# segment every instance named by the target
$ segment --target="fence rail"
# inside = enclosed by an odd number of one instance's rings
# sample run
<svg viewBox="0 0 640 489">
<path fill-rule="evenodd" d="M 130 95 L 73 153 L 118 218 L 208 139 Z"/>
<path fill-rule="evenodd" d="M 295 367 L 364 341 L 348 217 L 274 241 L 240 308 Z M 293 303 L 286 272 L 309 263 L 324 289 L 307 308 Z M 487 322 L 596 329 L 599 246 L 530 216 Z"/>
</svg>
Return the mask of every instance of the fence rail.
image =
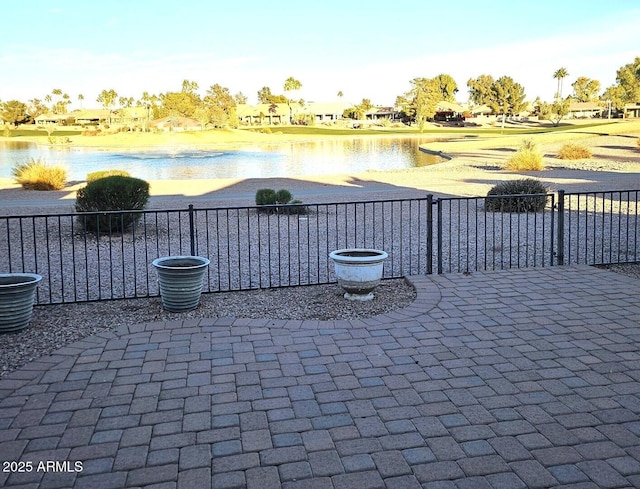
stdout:
<svg viewBox="0 0 640 489">
<path fill-rule="evenodd" d="M 554 264 L 555 194 L 536 194 L 523 196 L 509 196 L 510 206 L 518 208 L 532 199 L 539 199 L 542 209 L 535 212 L 518 212 L 511 210 L 492 211 L 486 209 L 487 203 L 500 201 L 504 196 L 471 197 L 467 198 L 445 198 L 436 200 L 437 212 L 437 273 L 465 272 L 511 268 L 550 266 Z M 495 204 L 488 207 L 493 208 L 500 206 Z"/>
<path fill-rule="evenodd" d="M 122 213 L 65 214 L 0 217 L 0 270 L 11 272 L 31 271 L 45 276 L 37 291 L 37 304 L 80 302 L 154 296 L 159 294 L 155 271 L 151 267 L 152 260 L 160 256 L 196 254 L 211 259 L 203 290 L 207 292 L 228 291 L 329 283 L 336 281 L 328 255 L 333 249 L 358 247 L 381 248 L 390 253 L 383 272 L 386 279 L 427 272 L 427 198 L 419 199 L 315 204 L 281 207 L 240 207 L 196 209 L 192 206 L 184 209 L 137 211 L 137 223 L 124 233 L 101 229 L 86 232 L 84 223 L 89 219 L 111 214 L 117 217 Z"/>
<path fill-rule="evenodd" d="M 640 211 L 638 198 L 640 190 L 623 190 L 617 191 L 574 193 L 558 192 L 563 203 L 562 214 L 564 218 L 564 254 L 562 264 L 607 264 L 624 263 L 640 261 L 640 251 L 638 247 L 640 237 L 639 218 Z"/>
<path fill-rule="evenodd" d="M 155 296 L 159 294 L 155 272 L 150 261 L 160 256 L 194 254 L 208 257 L 211 261 L 204 285 L 205 292 L 228 291 L 329 283 L 336 281 L 328 255 L 334 249 L 360 247 L 384 249 L 390 255 L 384 266 L 384 278 L 393 278 L 416 274 L 449 273 L 569 264 L 602 264 L 640 261 L 639 190 L 545 194 L 533 197 L 542 199 L 542 208 L 527 212 L 499 209 L 487 203 L 502 196 L 434 199 L 430 194 L 424 198 L 340 203 L 305 204 L 282 207 L 195 208 L 137 211 L 137 223 L 125 232 L 85 231 L 86 219 L 107 213 L 16 216 L 0 216 L 0 272 L 34 272 L 45 276 L 37 291 L 37 304 L 54 304 Z"/>
</svg>

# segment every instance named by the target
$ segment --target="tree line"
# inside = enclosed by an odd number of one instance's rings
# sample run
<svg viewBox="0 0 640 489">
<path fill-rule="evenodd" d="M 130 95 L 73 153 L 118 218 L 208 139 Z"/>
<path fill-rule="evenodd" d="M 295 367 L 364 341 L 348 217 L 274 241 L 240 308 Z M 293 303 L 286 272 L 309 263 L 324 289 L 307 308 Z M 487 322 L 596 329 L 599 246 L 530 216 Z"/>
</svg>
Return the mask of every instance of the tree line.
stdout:
<svg viewBox="0 0 640 489">
<path fill-rule="evenodd" d="M 184 80 L 180 91 L 171 91 L 154 95 L 145 92 L 137 99 L 120 95 L 113 89 L 103 89 L 95 100 L 110 113 L 119 108 L 138 107 L 145 108 L 152 119 L 170 116 L 188 117 L 198 121 L 204 126 L 238 126 L 237 105 L 247 103 L 247 97 L 241 92 L 232 95 L 229 88 L 216 84 L 211 85 L 203 97 L 198 93 L 199 85 L 196 81 Z M 616 83 L 600 94 L 601 82 L 580 75 L 572 85 L 573 93 L 563 98 L 563 82 L 569 75 L 568 70 L 563 67 L 554 72 L 552 78 L 557 80 L 557 89 L 553 102 L 547 103 L 537 99 L 534 104 L 540 115 L 557 123 L 568 113 L 570 101 L 591 102 L 607 101 L 613 109 L 622 109 L 626 103 L 640 101 L 640 57 L 636 57 L 634 61 L 619 68 L 616 74 Z M 395 107 L 408 119 L 415 122 L 420 128 L 434 116 L 438 102 L 453 101 L 460 88 L 449 74 L 440 74 L 433 78 L 415 78 L 410 81 L 410 90 L 396 97 Z M 491 75 L 483 74 L 467 81 L 469 101 L 473 104 L 488 106 L 494 114 L 503 118 L 519 113 L 526 107 L 524 87 L 509 76 L 502 76 L 496 79 Z M 72 98 L 60 89 L 56 88 L 42 99 L 34 98 L 25 103 L 17 100 L 0 101 L 0 116 L 5 121 L 16 125 L 34 121 L 39 115 L 50 112 L 61 115 L 66 114 Z M 302 89 L 302 83 L 292 76 L 284 81 L 281 94 L 274 94 L 269 86 L 262 87 L 257 93 L 259 103 L 268 105 L 285 104 L 289 105 L 290 123 L 294 122 L 293 103 L 304 105 L 305 101 L 294 96 Z M 359 119 L 374 106 L 370 99 L 364 98 L 361 103 L 347 109 L 344 116 Z M 80 93 L 76 98 L 82 107 L 84 96 Z M 338 97 L 343 97 L 340 90 Z"/>
</svg>

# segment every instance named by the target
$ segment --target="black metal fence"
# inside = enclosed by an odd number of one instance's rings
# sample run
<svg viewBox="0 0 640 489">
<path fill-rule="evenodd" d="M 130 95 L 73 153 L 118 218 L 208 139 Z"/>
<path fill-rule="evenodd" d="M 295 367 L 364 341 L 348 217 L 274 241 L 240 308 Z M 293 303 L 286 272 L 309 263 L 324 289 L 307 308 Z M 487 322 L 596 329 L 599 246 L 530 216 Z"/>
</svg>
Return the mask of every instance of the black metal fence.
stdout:
<svg viewBox="0 0 640 489">
<path fill-rule="evenodd" d="M 512 268 L 550 266 L 556 263 L 554 247 L 555 211 L 555 194 L 540 194 L 538 195 L 472 197 L 468 198 L 443 198 L 436 201 L 437 226 L 436 235 L 437 243 L 436 256 L 438 273 L 464 272 Z M 539 203 L 540 210 L 522 212 L 522 208 L 527 206 L 530 201 Z M 505 198 L 507 206 L 500 205 Z"/>
<path fill-rule="evenodd" d="M 610 264 L 636 262 L 640 260 L 640 251 L 638 247 L 640 239 L 640 226 L 639 190 L 623 190 L 598 192 L 570 193 L 558 192 L 560 204 L 558 214 L 562 219 L 558 242 L 562 244 L 563 255 L 559 257 L 560 264 Z"/>
<path fill-rule="evenodd" d="M 602 264 L 640 261 L 638 243 L 640 239 L 638 195 L 640 190 L 547 194 L 533 197 L 543 200 L 541 208 L 524 212 L 517 208 L 497 208 L 487 203 L 502 196 L 459 198 L 433 198 L 314 204 L 280 207 L 244 207 L 139 211 L 137 223 L 125 232 L 85 231 L 86 221 L 92 214 L 62 214 L 0 217 L 0 272 L 35 272 L 45 277 L 38 288 L 37 304 L 52 304 L 156 296 L 159 292 L 152 260 L 161 256 L 193 254 L 208 257 L 211 261 L 203 290 L 209 292 L 330 283 L 336 281 L 328 255 L 334 249 L 360 247 L 384 249 L 390 255 L 384 266 L 384 278 L 393 278 L 416 274 L 449 273 L 568 264 Z M 520 196 L 516 199 L 529 199 L 533 196 Z"/>
<path fill-rule="evenodd" d="M 85 231 L 87 220 L 95 221 L 98 215 L 113 215 L 115 224 L 120 220 L 121 213 L 39 215 L 0 217 L 0 272 L 39 272 L 44 278 L 38 288 L 37 304 L 78 302 L 154 296 L 159 294 L 155 271 L 150 264 L 156 257 L 174 255 L 202 255 L 211 260 L 203 290 L 209 292 L 330 283 L 335 281 L 328 253 L 335 249 L 361 247 L 385 249 L 389 254 L 384 270 L 385 279 L 428 272 L 427 231 L 428 198 L 418 199 L 296 205 L 281 207 L 243 207 L 196 209 L 192 205 L 187 209 L 138 211 L 137 223 L 124 233 L 107 230 Z"/>
</svg>

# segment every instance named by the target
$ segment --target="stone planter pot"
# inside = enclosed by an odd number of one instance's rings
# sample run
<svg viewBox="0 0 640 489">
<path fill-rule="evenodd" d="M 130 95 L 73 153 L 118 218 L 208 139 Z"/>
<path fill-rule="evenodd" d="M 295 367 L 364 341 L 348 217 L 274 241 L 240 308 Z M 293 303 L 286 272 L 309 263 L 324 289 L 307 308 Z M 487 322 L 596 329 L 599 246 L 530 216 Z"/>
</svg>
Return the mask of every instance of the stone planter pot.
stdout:
<svg viewBox="0 0 640 489">
<path fill-rule="evenodd" d="M 334 263 L 335 275 L 339 284 L 345 291 L 344 297 L 349 300 L 366 301 L 372 300 L 374 296 L 372 292 L 379 283 L 382 277 L 383 269 L 383 262 L 389 256 L 386 252 L 381 250 L 361 248 L 352 248 L 332 251 L 329 256 Z"/>
<path fill-rule="evenodd" d="M 11 273 L 9 274 L 0 274 L 0 332 L 5 332 L 18 331 L 27 327 L 31 321 L 37 285 L 42 279 L 41 275 L 29 273 Z"/>
<path fill-rule="evenodd" d="M 192 310 L 198 306 L 202 291 L 204 275 L 210 263 L 209 259 L 197 256 L 169 256 L 155 259 L 152 263 L 157 270 L 159 287 L 163 308 L 168 311 L 175 312 L 182 312 Z"/>
</svg>

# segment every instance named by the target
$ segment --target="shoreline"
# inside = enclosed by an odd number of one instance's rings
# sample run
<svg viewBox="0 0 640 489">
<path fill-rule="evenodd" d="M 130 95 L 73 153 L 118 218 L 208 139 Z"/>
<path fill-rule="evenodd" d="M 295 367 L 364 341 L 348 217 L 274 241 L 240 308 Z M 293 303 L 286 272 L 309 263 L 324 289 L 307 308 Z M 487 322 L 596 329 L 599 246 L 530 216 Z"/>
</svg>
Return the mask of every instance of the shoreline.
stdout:
<svg viewBox="0 0 640 489">
<path fill-rule="evenodd" d="M 64 147 L 91 148 L 107 151 L 140 150 L 177 146 L 216 148 L 234 147 L 238 145 L 244 146 L 248 144 L 275 144 L 312 142 L 321 139 L 350 139 L 383 138 L 432 139 L 436 140 L 424 144 L 441 143 L 454 148 L 458 145 L 471 146 L 480 149 L 499 146 L 504 142 L 527 138 L 544 140 L 574 139 L 598 135 L 614 135 L 619 133 L 640 131 L 640 120 L 623 120 L 605 121 L 593 127 L 593 120 L 575 120 L 568 124 L 572 128 L 561 131 L 525 134 L 505 134 L 493 132 L 498 130 L 498 126 L 453 128 L 445 126 L 433 126 L 425 132 L 407 132 L 393 128 L 374 128 L 375 133 L 356 130 L 348 134 L 343 134 L 344 128 L 322 128 L 328 131 L 311 134 L 295 134 L 278 132 L 278 126 L 271 127 L 265 126 L 271 133 L 260 132 L 264 128 L 225 129 L 198 131 L 152 133 L 124 132 L 94 136 L 73 135 L 71 142 L 59 145 Z M 0 136 L 0 142 L 29 142 L 45 146 L 53 146 L 48 141 L 48 136 L 18 136 L 8 137 Z M 505 130 L 522 129 L 539 130 L 545 128 L 549 129 L 549 124 L 530 123 L 510 123 Z M 330 134 L 333 129 L 336 133 Z"/>
<path fill-rule="evenodd" d="M 436 141 L 420 144 L 420 150 L 432 153 L 443 153 L 453 158 L 431 166 L 393 170 L 372 170 L 356 173 L 304 175 L 285 177 L 176 180 L 150 180 L 151 190 L 150 208 L 164 208 L 168 205 L 196 201 L 200 204 L 216 206 L 252 206 L 256 189 L 267 187 L 288 188 L 295 197 L 310 203 L 324 203 L 328 201 L 363 200 L 422 197 L 429 192 L 437 196 L 468 196 L 485 195 L 489 188 L 499 181 L 528 177 L 542 180 L 554 190 L 561 188 L 567 191 L 617 190 L 640 187 L 640 151 L 636 141 L 640 135 L 640 120 L 608 127 L 611 133 L 598 132 L 598 127 L 566 132 L 532 135 L 545 157 L 546 170 L 538 172 L 514 172 L 503 170 L 503 164 L 523 140 L 521 136 L 500 136 L 479 140 L 475 138 L 466 139 L 458 137 L 456 141 Z M 75 199 L 75 192 L 85 184 L 80 181 L 71 182 L 63 191 L 26 191 L 11 179 L 3 177 L 0 181 L 0 215 L 58 207 L 68 211 Z M 210 142 L 210 147 L 223 145 L 244 147 L 253 144 L 296 142 L 318 140 L 307 135 L 287 135 L 259 134 L 261 140 Z M 592 150 L 593 158 L 582 161 L 559 160 L 555 156 L 562 144 L 577 139 Z M 381 137 L 434 139 L 434 134 L 409 134 L 397 133 Z M 319 139 L 349 139 L 354 137 L 342 135 L 320 135 Z M 361 135 L 362 138 L 377 138 L 382 135 Z M 142 150 L 143 146 L 130 147 L 131 150 Z M 121 147 L 112 146 L 111 150 L 122 151 Z M 185 133 L 180 136 L 192 137 Z"/>
</svg>

